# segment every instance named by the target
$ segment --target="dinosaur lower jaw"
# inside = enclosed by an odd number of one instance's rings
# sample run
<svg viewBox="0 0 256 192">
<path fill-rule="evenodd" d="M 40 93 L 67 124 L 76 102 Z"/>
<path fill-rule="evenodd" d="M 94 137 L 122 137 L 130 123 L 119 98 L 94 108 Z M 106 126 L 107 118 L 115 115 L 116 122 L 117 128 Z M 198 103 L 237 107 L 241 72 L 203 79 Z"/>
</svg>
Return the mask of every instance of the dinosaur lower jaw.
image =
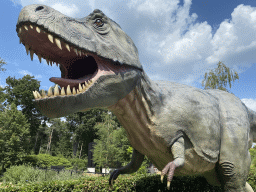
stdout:
<svg viewBox="0 0 256 192">
<path fill-rule="evenodd" d="M 37 91 L 33 92 L 35 99 L 46 99 L 50 97 L 63 96 L 69 96 L 73 95 L 82 94 L 91 89 L 100 76 L 107 75 L 112 75 L 128 71 L 132 69 L 124 65 L 118 65 L 114 62 L 100 57 L 94 53 L 88 51 L 83 49 L 79 49 L 79 47 L 75 45 L 71 44 L 67 41 L 59 37 L 55 34 L 52 34 L 45 29 L 39 26 L 30 23 L 26 23 L 17 27 L 18 35 L 20 39 L 20 43 L 24 44 L 28 55 L 30 52 L 30 56 L 32 61 L 34 53 L 38 56 L 40 63 L 42 58 L 44 58 L 49 66 L 55 62 L 57 66 L 60 65 L 61 74 L 61 78 L 55 77 L 50 78 L 50 82 L 51 81 L 57 84 L 52 90 L 51 86 L 46 94 L 44 90 L 40 93 Z"/>
</svg>

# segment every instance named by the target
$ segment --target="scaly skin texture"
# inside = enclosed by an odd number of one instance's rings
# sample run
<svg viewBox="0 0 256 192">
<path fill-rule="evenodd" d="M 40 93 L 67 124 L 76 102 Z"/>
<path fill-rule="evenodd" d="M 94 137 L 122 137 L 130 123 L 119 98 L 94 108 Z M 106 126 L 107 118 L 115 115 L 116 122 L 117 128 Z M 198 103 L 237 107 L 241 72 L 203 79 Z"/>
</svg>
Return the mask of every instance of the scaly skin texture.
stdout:
<svg viewBox="0 0 256 192">
<path fill-rule="evenodd" d="M 53 77 L 49 80 L 58 84 L 54 89 L 50 88 L 47 92 L 33 92 L 36 105 L 41 112 L 49 117 L 59 117 L 80 111 L 85 111 L 92 108 L 107 108 L 114 113 L 127 132 L 128 138 L 134 150 L 131 162 L 126 166 L 115 171 L 111 174 L 109 182 L 113 182 L 121 174 L 133 173 L 138 170 L 146 155 L 158 169 L 162 171 L 162 178 L 167 173 L 168 189 L 174 175 L 203 175 L 211 185 L 221 185 L 224 191 L 253 191 L 246 181 L 250 166 L 250 155 L 248 150 L 256 139 L 256 113 L 245 106 L 238 98 L 231 94 L 220 90 L 204 90 L 172 82 L 166 82 L 162 81 L 154 82 L 147 77 L 139 61 L 137 49 L 128 35 L 112 20 L 99 10 L 95 10 L 85 18 L 79 19 L 70 18 L 45 5 L 31 5 L 23 8 L 20 14 L 17 25 L 17 32 L 21 42 L 33 61 L 34 52 L 40 58 L 46 59 L 47 63 L 60 65 L 61 78 Z"/>
</svg>

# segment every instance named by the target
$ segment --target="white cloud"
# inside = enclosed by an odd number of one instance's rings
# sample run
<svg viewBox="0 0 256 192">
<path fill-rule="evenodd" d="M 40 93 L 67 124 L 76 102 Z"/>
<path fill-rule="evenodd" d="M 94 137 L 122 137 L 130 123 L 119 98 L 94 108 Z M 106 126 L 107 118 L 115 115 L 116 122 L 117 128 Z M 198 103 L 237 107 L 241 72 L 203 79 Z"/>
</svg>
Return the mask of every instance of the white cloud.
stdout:
<svg viewBox="0 0 256 192">
<path fill-rule="evenodd" d="M 51 7 L 59 11 L 64 14 L 69 16 L 73 16 L 79 11 L 78 7 L 74 4 L 70 5 L 66 5 L 62 3 L 56 3 L 52 5 L 51 6 Z"/>
<path fill-rule="evenodd" d="M 32 76 L 32 72 L 31 74 L 30 72 L 26 70 L 22 70 L 18 72 L 19 74 L 24 75 L 28 75 Z"/>
<path fill-rule="evenodd" d="M 35 75 L 36 80 L 37 79 L 41 79 L 42 77 L 42 75 Z"/>
<path fill-rule="evenodd" d="M 256 111 L 256 99 L 248 99 L 244 98 L 246 99 L 241 99 L 241 100 L 246 106 L 252 110 Z"/>
<path fill-rule="evenodd" d="M 167 0 L 131 0 L 129 4 L 128 2 L 128 7 L 137 9 L 137 11 L 142 13 L 151 17 L 158 17 L 164 15 L 168 12 L 174 12 L 178 7 L 179 0 L 165 1 Z"/>
<path fill-rule="evenodd" d="M 152 55 L 152 60 L 146 64 L 154 65 L 156 62 L 158 66 L 154 66 L 157 73 L 172 80 L 192 84 L 200 78 L 204 73 L 210 69 L 215 68 L 217 63 L 221 61 L 227 66 L 231 68 L 237 68 L 237 66 L 242 66 L 245 68 L 239 72 L 242 72 L 256 61 L 256 27 L 255 23 L 256 19 L 256 8 L 248 6 L 240 5 L 235 8 L 231 15 L 231 19 L 222 22 L 213 36 L 212 28 L 207 22 L 197 23 L 196 21 L 197 15 L 194 13 L 190 15 L 189 11 L 191 4 L 190 0 L 184 1 L 184 6 L 178 6 L 176 1 L 172 4 L 175 8 L 173 10 L 169 8 L 170 4 L 165 4 L 165 6 L 159 5 L 153 8 L 151 5 L 157 2 L 160 4 L 161 0 L 153 0 L 145 1 L 133 1 L 128 5 L 136 10 L 142 15 L 149 17 L 152 21 L 157 17 L 158 24 L 148 20 L 150 27 L 145 28 L 145 31 L 141 30 L 139 46 L 146 51 L 142 53 Z M 147 5 L 147 9 L 140 8 L 143 5 Z M 167 26 L 166 21 L 170 22 Z M 162 17 L 158 16 L 164 13 Z M 172 12 L 169 15 L 168 11 Z M 152 11 L 152 16 L 149 15 Z M 147 66 L 144 68 L 147 70 Z"/>
<path fill-rule="evenodd" d="M 216 32 L 211 42 L 213 48 L 213 52 L 206 60 L 210 63 L 216 62 L 220 60 L 225 60 L 231 63 L 238 64 L 244 63 L 248 64 L 256 60 L 255 52 L 256 48 L 256 27 L 255 23 L 256 19 L 256 8 L 248 6 L 242 5 L 238 5 L 234 10 L 231 15 L 231 20 L 226 20 L 221 23 L 219 28 Z"/>
</svg>

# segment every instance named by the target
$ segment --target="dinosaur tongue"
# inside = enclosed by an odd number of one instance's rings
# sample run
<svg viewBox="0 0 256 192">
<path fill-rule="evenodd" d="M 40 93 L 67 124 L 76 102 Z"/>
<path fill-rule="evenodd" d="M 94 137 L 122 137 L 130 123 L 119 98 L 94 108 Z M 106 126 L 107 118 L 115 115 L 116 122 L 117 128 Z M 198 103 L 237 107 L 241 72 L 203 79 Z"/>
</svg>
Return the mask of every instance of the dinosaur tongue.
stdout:
<svg viewBox="0 0 256 192">
<path fill-rule="evenodd" d="M 61 86 L 62 87 L 68 87 L 66 86 L 70 85 L 70 88 L 76 87 L 80 84 L 79 83 L 81 84 L 88 80 L 89 79 L 79 79 L 75 80 L 71 79 L 59 78 L 55 77 L 51 77 L 49 80 L 52 82 L 53 82 Z"/>
</svg>

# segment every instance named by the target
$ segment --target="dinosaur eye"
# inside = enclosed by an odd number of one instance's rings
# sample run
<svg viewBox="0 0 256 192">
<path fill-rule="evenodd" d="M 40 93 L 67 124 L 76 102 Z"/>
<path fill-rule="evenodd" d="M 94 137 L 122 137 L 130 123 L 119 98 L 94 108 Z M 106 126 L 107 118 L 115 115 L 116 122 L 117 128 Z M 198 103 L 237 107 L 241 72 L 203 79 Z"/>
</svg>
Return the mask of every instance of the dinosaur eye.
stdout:
<svg viewBox="0 0 256 192">
<path fill-rule="evenodd" d="M 102 27 L 104 24 L 102 20 L 103 19 L 96 19 L 95 23 L 97 26 L 98 27 Z"/>
</svg>

